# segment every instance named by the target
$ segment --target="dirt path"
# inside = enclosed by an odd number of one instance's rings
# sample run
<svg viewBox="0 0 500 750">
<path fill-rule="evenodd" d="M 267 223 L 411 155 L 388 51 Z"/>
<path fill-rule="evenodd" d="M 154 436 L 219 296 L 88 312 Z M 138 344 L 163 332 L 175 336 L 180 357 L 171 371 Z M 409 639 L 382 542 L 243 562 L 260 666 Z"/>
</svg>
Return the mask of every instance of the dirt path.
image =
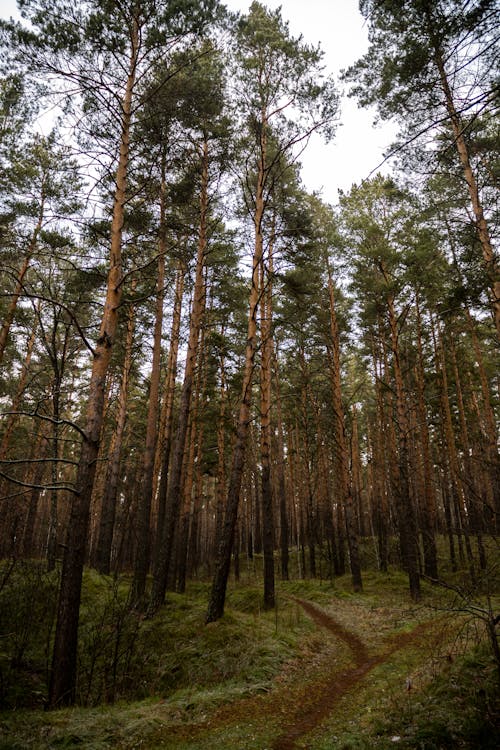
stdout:
<svg viewBox="0 0 500 750">
<path fill-rule="evenodd" d="M 433 623 L 424 623 L 418 626 L 411 632 L 395 636 L 389 649 L 378 655 L 370 657 L 367 647 L 356 635 L 348 631 L 324 611 L 310 602 L 304 600 L 296 599 L 310 617 L 319 625 L 327 629 L 349 646 L 356 666 L 334 675 L 329 679 L 308 688 L 305 699 L 290 716 L 289 724 L 286 729 L 274 742 L 272 750 L 296 750 L 298 740 L 311 732 L 331 713 L 336 702 L 359 682 L 376 666 L 383 663 L 396 651 L 418 638 Z"/>
<path fill-rule="evenodd" d="M 368 647 L 357 635 L 348 630 L 321 608 L 309 601 L 293 598 L 320 628 L 327 630 L 347 645 L 354 665 L 339 672 L 333 664 L 330 670 L 324 661 L 322 671 L 314 677 L 283 684 L 276 687 L 268 693 L 255 695 L 221 706 L 203 723 L 178 726 L 170 730 L 172 734 L 192 739 L 236 723 L 243 724 L 258 717 L 262 723 L 267 719 L 274 721 L 279 718 L 282 730 L 272 745 L 272 750 L 298 750 L 298 742 L 318 727 L 332 712 L 337 702 L 360 682 L 374 667 L 387 661 L 394 652 L 416 641 L 435 623 L 434 619 L 420 624 L 410 632 L 393 636 L 386 640 L 384 650 L 376 654 L 370 654 Z"/>
</svg>

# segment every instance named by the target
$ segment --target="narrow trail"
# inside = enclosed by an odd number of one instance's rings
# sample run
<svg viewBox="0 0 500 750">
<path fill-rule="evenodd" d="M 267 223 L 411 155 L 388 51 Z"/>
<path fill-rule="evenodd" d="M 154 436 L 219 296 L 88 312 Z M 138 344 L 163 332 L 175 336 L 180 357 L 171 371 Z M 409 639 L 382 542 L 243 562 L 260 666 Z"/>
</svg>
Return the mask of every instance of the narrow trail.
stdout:
<svg viewBox="0 0 500 750">
<path fill-rule="evenodd" d="M 272 746 L 273 750 L 297 750 L 297 741 L 310 733 L 331 713 L 335 704 L 376 666 L 385 662 L 395 652 L 413 641 L 430 626 L 429 622 L 418 625 L 413 631 L 393 637 L 391 647 L 381 654 L 370 657 L 367 647 L 357 636 L 346 629 L 320 608 L 308 601 L 296 599 L 310 617 L 318 624 L 327 629 L 349 646 L 356 666 L 333 675 L 320 683 L 316 683 L 313 690 L 309 689 L 304 696 L 304 700 L 291 715 L 287 728 L 275 741 Z"/>
<path fill-rule="evenodd" d="M 192 740 L 201 734 L 206 734 L 237 722 L 241 724 L 259 717 L 260 721 L 280 719 L 282 730 L 270 747 L 274 750 L 298 750 L 300 741 L 319 726 L 332 712 L 337 702 L 360 682 L 372 669 L 388 660 L 393 653 L 417 640 L 435 623 L 434 619 L 419 624 L 412 631 L 390 637 L 385 642 L 385 648 L 382 653 L 370 654 L 368 647 L 357 635 L 347 629 L 317 605 L 309 601 L 293 597 L 293 599 L 319 627 L 331 633 L 348 647 L 354 665 L 339 672 L 333 664 L 330 671 L 326 662 L 322 671 L 316 678 L 277 687 L 266 694 L 259 694 L 220 706 L 205 722 L 196 725 L 190 724 L 171 728 L 170 732 L 179 736 L 188 737 Z"/>
<path fill-rule="evenodd" d="M 293 597 L 294 599 L 315 622 L 331 632 L 337 637 L 348 645 L 357 664 L 361 665 L 368 660 L 368 651 L 366 646 L 360 638 L 353 633 L 347 630 L 324 611 L 309 601 Z"/>
</svg>

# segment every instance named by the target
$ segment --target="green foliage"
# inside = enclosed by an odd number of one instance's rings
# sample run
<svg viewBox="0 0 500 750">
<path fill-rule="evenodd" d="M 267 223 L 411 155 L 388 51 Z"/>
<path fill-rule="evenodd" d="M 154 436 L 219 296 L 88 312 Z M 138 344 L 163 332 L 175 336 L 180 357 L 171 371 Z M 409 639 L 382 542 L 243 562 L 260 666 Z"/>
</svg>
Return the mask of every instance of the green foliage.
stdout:
<svg viewBox="0 0 500 750">
<path fill-rule="evenodd" d="M 42 564 L 34 561 L 7 561 L 0 564 L 0 707 L 16 709 L 24 705 L 40 705 L 45 698 L 50 644 L 54 623 L 54 617 L 57 597 L 58 575 L 56 571 L 48 573 Z"/>
<path fill-rule="evenodd" d="M 155 619 L 145 620 L 126 608 L 127 580 L 111 580 L 90 570 L 85 573 L 82 605 L 79 695 L 88 701 L 106 700 L 104 670 L 112 672 L 111 653 L 117 641 L 130 652 L 117 661 L 116 697 L 122 700 L 114 705 L 49 712 L 24 711 L 6 712 L 0 715 L 0 733 L 4 738 L 0 748 L 31 750 L 84 747 L 90 750 L 122 750 L 143 747 L 182 750 L 199 750 L 215 746 L 224 750 L 259 750 L 271 746 L 280 730 L 281 704 L 262 721 L 255 707 L 255 714 L 245 714 L 245 700 L 262 696 L 262 707 L 282 685 L 300 690 L 308 686 L 315 690 L 315 677 L 322 664 L 341 670 L 350 664 L 348 650 L 311 621 L 294 598 L 312 600 L 367 643 L 372 655 L 388 648 L 393 636 L 410 637 L 417 623 L 428 619 L 432 612 L 421 607 L 406 609 L 406 575 L 395 570 L 385 574 L 367 572 L 363 594 L 352 594 L 348 575 L 332 583 L 302 579 L 279 583 L 277 612 L 262 612 L 260 587 L 254 581 L 230 587 L 225 617 L 205 627 L 204 622 L 208 586 L 203 583 L 189 584 L 186 596 L 171 594 Z M 379 665 L 341 701 L 316 734 L 307 738 L 313 750 L 416 748 L 493 748 L 498 740 L 499 696 L 494 664 L 484 650 L 471 651 L 465 658 L 453 649 L 453 661 L 441 660 L 433 645 L 434 638 L 442 638 L 443 625 L 439 616 L 422 641 L 411 642 Z M 406 676 L 415 674 L 415 690 L 404 692 Z M 445 672 L 435 680 L 436 667 L 424 678 L 427 661 Z M 81 694 L 94 669 L 88 697 Z M 215 710 L 230 702 L 220 721 Z M 429 587 L 426 597 L 443 596 Z M 11 592 L 20 582 L 16 583 L 11 572 Z"/>
<path fill-rule="evenodd" d="M 422 692 L 409 695 L 407 701 L 394 706 L 387 719 L 373 724 L 373 735 L 367 744 L 360 744 L 354 747 L 386 748 L 395 746 L 402 748 L 422 748 L 426 750 L 440 750 L 462 748 L 469 750 L 493 750 L 500 745 L 500 696 L 497 672 L 493 661 L 484 648 L 478 648 L 469 655 L 456 661 L 443 674 L 439 676 Z M 396 735 L 399 739 L 396 746 L 393 740 Z"/>
</svg>

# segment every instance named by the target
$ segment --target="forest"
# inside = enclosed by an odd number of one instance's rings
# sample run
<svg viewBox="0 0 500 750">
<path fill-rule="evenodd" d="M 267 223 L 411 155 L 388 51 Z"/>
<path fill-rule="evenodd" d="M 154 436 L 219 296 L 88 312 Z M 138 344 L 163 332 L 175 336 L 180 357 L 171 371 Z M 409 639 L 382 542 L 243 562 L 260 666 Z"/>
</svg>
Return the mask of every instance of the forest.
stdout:
<svg viewBox="0 0 500 750">
<path fill-rule="evenodd" d="M 359 0 L 369 35 L 368 51 L 346 70 L 327 73 L 320 46 L 291 34 L 285 12 L 252 1 L 246 13 L 234 14 L 217 0 L 18 0 L 20 20 L 0 20 L 0 748 L 55 747 L 289 748 L 496 747 L 500 740 L 499 417 L 500 272 L 498 258 L 498 6 L 494 0 Z M 94 745 L 73 729 L 65 740 L 32 739 L 49 717 L 96 706 L 170 695 L 179 687 L 222 683 L 245 671 L 245 685 L 270 682 L 306 649 L 313 655 L 316 626 L 351 649 L 360 673 L 342 672 L 346 687 L 386 659 L 366 652 L 390 611 L 414 624 L 445 633 L 467 617 L 476 635 L 461 636 L 464 653 L 476 648 L 488 678 L 480 724 L 493 740 L 417 740 L 415 736 L 345 743 L 304 745 L 298 738 L 202 740 L 113 738 Z M 330 204 L 301 182 L 301 159 L 312 137 L 331 142 L 342 119 L 342 92 L 399 126 L 384 165 Z M 14 739 L 12 709 L 34 712 L 43 707 L 60 711 L 38 715 L 30 739 Z M 224 693 L 218 703 L 234 702 L 236 694 Z M 318 725 L 329 711 L 317 708 Z"/>
</svg>

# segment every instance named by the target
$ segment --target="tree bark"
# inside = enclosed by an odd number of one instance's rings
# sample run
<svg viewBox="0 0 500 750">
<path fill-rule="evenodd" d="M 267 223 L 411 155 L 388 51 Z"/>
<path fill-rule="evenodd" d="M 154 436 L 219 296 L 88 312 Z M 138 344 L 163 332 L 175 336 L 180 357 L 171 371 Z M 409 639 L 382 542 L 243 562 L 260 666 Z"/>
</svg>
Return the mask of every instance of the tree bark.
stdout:
<svg viewBox="0 0 500 750">
<path fill-rule="evenodd" d="M 208 143 L 206 138 L 202 146 L 201 165 L 200 222 L 192 306 L 183 385 L 180 400 L 177 430 L 174 444 L 167 492 L 165 521 L 157 563 L 153 576 L 153 582 L 149 610 L 150 614 L 154 614 L 163 604 L 167 587 L 175 528 L 178 520 L 182 494 L 182 471 L 194 381 L 195 370 L 197 362 L 199 337 L 206 304 L 206 292 L 204 280 L 204 271 L 207 249 L 207 231 L 209 196 L 208 197 L 209 163 Z"/>
<path fill-rule="evenodd" d="M 132 361 L 135 325 L 135 306 L 131 304 L 128 311 L 127 320 L 127 328 L 122 375 L 118 397 L 118 410 L 115 430 L 112 440 L 102 501 L 95 556 L 95 565 L 98 571 L 105 575 L 109 575 L 111 567 L 111 559 L 113 536 L 115 524 L 117 495 L 120 469 L 120 460 L 123 444 L 127 414 L 128 395 Z M 132 295 L 135 290 L 137 281 L 134 276 L 131 287 Z"/>
<path fill-rule="evenodd" d="M 279 374 L 279 366 L 277 356 L 274 357 L 275 386 L 276 416 L 277 414 L 277 468 L 278 490 L 280 521 L 280 544 L 281 578 L 286 581 L 289 580 L 289 527 L 285 471 L 285 447 L 283 421 L 281 398 L 281 390 Z"/>
<path fill-rule="evenodd" d="M 500 268 L 493 249 L 488 226 L 486 221 L 477 183 L 471 164 L 469 152 L 465 138 L 463 124 L 456 108 L 446 69 L 440 42 L 428 9 L 426 9 L 427 30 L 432 44 L 434 55 L 434 60 L 439 76 L 442 90 L 444 94 L 446 106 L 451 123 L 455 146 L 461 163 L 468 189 L 476 224 L 477 234 L 481 245 L 483 258 L 490 284 L 491 299 L 494 321 L 498 338 L 500 339 Z"/>
<path fill-rule="evenodd" d="M 153 352 L 146 430 L 145 446 L 143 460 L 143 483 L 139 499 L 137 522 L 137 545 L 134 572 L 130 595 L 131 602 L 137 607 L 142 606 L 145 597 L 146 579 L 150 563 L 151 533 L 151 512 L 154 482 L 153 478 L 158 430 L 159 403 L 161 368 L 162 337 L 166 254 L 166 155 L 164 150 L 162 155 L 160 195 L 160 225 L 159 232 L 155 319 L 153 337 Z"/>
<path fill-rule="evenodd" d="M 343 505 L 346 527 L 346 532 L 349 554 L 353 589 L 357 592 L 362 590 L 362 579 L 359 552 L 358 534 L 356 528 L 354 502 L 350 472 L 349 453 L 345 430 L 345 418 L 342 399 L 340 348 L 340 339 L 336 311 L 334 287 L 328 258 L 326 259 L 328 274 L 329 313 L 330 321 L 330 382 L 334 422 L 333 426 L 334 450 L 339 498 Z"/>
<path fill-rule="evenodd" d="M 121 297 L 121 252 L 128 169 L 132 98 L 139 52 L 139 28 L 135 19 L 131 34 L 131 50 L 128 73 L 122 107 L 121 132 L 118 164 L 115 179 L 115 189 L 111 231 L 111 243 L 105 304 L 98 338 L 94 352 L 86 415 L 86 424 L 72 502 L 62 567 L 54 645 L 49 690 L 49 706 L 53 708 L 75 703 L 78 624 L 84 561 L 85 557 L 91 499 L 95 476 L 103 416 L 104 399 L 106 378 L 118 322 L 118 313 Z"/>
<path fill-rule="evenodd" d="M 416 298 L 417 334 L 417 350 L 418 354 L 416 368 L 417 411 L 419 424 L 420 442 L 422 452 L 423 490 L 424 495 L 422 508 L 423 526 L 422 531 L 425 575 L 436 581 L 438 576 L 436 541 L 435 536 L 436 514 L 436 506 L 433 488 L 430 438 L 425 403 L 425 373 L 423 356 L 421 312 L 418 292 Z"/>
<path fill-rule="evenodd" d="M 267 119 L 263 113 L 260 137 L 260 154 L 257 177 L 254 214 L 253 218 L 255 235 L 247 331 L 247 338 L 241 396 L 229 482 L 225 515 L 222 533 L 219 543 L 216 565 L 206 618 L 207 623 L 220 619 L 223 615 L 235 531 L 237 518 L 247 439 L 251 416 L 252 387 L 255 358 L 257 347 L 257 322 L 260 283 L 259 275 L 263 257 L 263 220 L 265 207 L 264 188 L 267 171 L 266 166 L 266 135 Z"/>
<path fill-rule="evenodd" d="M 393 296 L 389 294 L 387 301 L 391 340 L 392 361 L 396 395 L 396 416 L 398 436 L 398 459 L 396 493 L 397 510 L 401 547 L 401 554 L 408 574 L 411 599 L 418 602 L 420 598 L 420 580 L 418 564 L 417 530 L 414 507 L 411 501 L 409 481 L 408 443 L 409 427 L 405 401 L 405 394 L 400 360 L 398 324 L 395 312 Z"/>
<path fill-rule="evenodd" d="M 272 280 L 273 264 L 272 257 L 274 237 L 274 218 L 268 250 L 268 273 L 266 277 L 264 258 L 262 260 L 260 271 L 261 286 L 260 295 L 261 345 L 260 410 L 261 429 L 260 433 L 261 453 L 261 486 L 263 534 L 264 569 L 264 609 L 272 609 L 275 605 L 274 542 L 274 519 L 271 474 L 271 366 L 273 345 L 271 330 L 272 302 Z"/>
<path fill-rule="evenodd" d="M 166 501 L 174 419 L 174 404 L 175 388 L 177 372 L 181 317 L 185 275 L 186 271 L 183 263 L 179 263 L 176 278 L 174 305 L 172 318 L 170 344 L 167 365 L 167 371 L 164 389 L 164 396 L 159 431 L 161 438 L 159 442 L 156 462 L 157 470 L 161 467 L 159 484 L 158 488 L 156 534 L 154 552 L 154 569 L 157 568 L 161 547 L 161 542 L 165 525 Z"/>
</svg>

